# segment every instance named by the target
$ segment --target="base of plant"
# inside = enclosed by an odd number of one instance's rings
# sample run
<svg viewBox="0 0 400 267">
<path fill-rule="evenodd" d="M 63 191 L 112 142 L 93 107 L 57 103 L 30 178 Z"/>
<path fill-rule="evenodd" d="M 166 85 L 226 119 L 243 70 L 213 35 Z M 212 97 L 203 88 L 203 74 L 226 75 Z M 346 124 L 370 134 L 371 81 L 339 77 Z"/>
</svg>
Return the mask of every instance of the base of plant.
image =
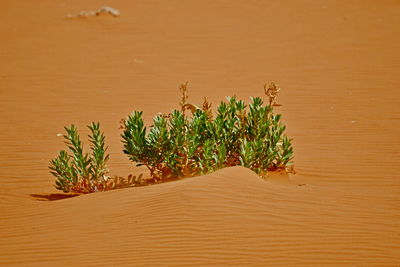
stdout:
<svg viewBox="0 0 400 267">
<path fill-rule="evenodd" d="M 106 180 L 99 182 L 91 183 L 86 180 L 80 181 L 73 186 L 69 188 L 69 192 L 84 194 L 88 193 L 101 192 L 111 190 L 140 186 L 144 184 L 144 180 L 142 180 L 142 175 L 136 176 L 130 175 L 126 178 L 119 176 L 111 177 Z"/>
</svg>

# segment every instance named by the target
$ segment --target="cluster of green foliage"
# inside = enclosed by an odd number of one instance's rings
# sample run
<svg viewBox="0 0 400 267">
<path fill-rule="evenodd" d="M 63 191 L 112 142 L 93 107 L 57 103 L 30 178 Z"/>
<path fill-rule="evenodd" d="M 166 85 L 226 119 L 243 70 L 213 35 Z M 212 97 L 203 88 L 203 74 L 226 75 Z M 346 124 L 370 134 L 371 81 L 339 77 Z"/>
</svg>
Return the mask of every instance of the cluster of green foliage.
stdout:
<svg viewBox="0 0 400 267">
<path fill-rule="evenodd" d="M 87 127 L 91 130 L 89 137 L 91 154 L 84 153 L 83 146 L 75 126 L 66 127 L 65 142 L 71 154 L 64 150 L 60 151 L 58 156 L 50 162 L 51 173 L 56 177 L 56 188 L 65 192 L 88 193 L 138 185 L 170 178 L 187 177 L 208 173 L 224 167 L 241 165 L 251 169 L 260 175 L 264 175 L 269 171 L 290 169 L 293 152 L 291 141 L 284 133 L 285 127 L 281 122 L 281 114 L 274 114 L 275 101 L 279 88 L 273 83 L 268 87 L 264 85 L 264 90 L 269 102 L 265 104 L 260 97 L 251 98 L 251 102 L 248 106 L 242 100 L 238 100 L 234 97 L 228 97 L 226 102 L 221 102 L 214 117 L 211 106 L 205 98 L 201 109 L 188 103 L 188 91 L 187 84 L 181 84 L 182 99 L 180 103 L 181 110 L 175 110 L 169 114 L 159 114 L 154 117 L 153 124 L 148 131 L 143 120 L 141 111 L 134 111 L 123 123 L 122 141 L 124 146 L 123 152 L 138 166 L 144 165 L 149 169 L 152 180 L 143 181 L 141 176 L 137 177 L 131 175 L 127 178 L 107 176 L 108 170 L 106 164 L 109 158 L 106 151 L 104 134 L 100 130 L 99 123 L 93 123 Z M 186 114 L 189 109 L 192 115 Z"/>
<path fill-rule="evenodd" d="M 182 95 L 181 110 L 175 110 L 169 115 L 158 114 L 154 117 L 153 123 L 148 132 L 143 121 L 142 112 L 136 111 L 131 114 L 125 122 L 123 135 L 124 151 L 132 161 L 145 166 L 149 169 L 152 177 L 159 179 L 174 177 L 187 177 L 210 172 L 224 167 L 240 165 L 247 167 L 261 175 L 270 170 L 286 169 L 293 156 L 291 141 L 284 133 L 285 127 L 281 122 L 281 115 L 273 113 L 273 107 L 277 106 L 275 99 L 279 89 L 272 83 L 267 89 L 265 85 L 265 92 L 269 99 L 269 103 L 265 104 L 260 97 L 251 98 L 251 103 L 247 106 L 244 102 L 233 97 L 228 97 L 226 102 L 221 102 L 217 110 L 216 118 L 213 118 L 209 103 L 205 99 L 202 109 L 187 103 L 187 83 L 181 86 Z M 187 116 L 184 112 L 189 108 L 192 112 L 192 116 Z"/>
<path fill-rule="evenodd" d="M 66 145 L 71 154 L 64 150 L 60 151 L 58 156 L 49 163 L 50 173 L 56 177 L 56 189 L 61 190 L 66 193 L 72 192 L 77 193 L 89 193 L 133 186 L 142 183 L 142 175 L 137 176 L 129 175 L 127 178 L 116 176 L 111 177 L 107 175 L 109 171 L 106 165 L 110 155 L 106 154 L 107 147 L 105 147 L 105 135 L 101 132 L 99 123 L 92 122 L 88 127 L 91 133 L 89 136 L 90 148 L 91 154 L 84 153 L 83 145 L 75 125 L 69 127 L 64 127 L 67 133 L 64 137 Z"/>
<path fill-rule="evenodd" d="M 107 149 L 105 146 L 105 136 L 100 130 L 99 123 L 93 123 L 87 127 L 92 131 L 89 137 L 91 154 L 84 153 L 83 148 L 83 144 L 77 131 L 77 128 L 74 124 L 69 127 L 64 127 L 67 133 L 64 137 L 67 146 L 72 155 L 71 155 L 65 150 L 60 151 L 58 157 L 50 161 L 50 166 L 51 172 L 56 178 L 56 188 L 65 192 L 75 192 L 88 193 L 102 190 L 107 177 L 106 175 L 108 171 L 106 164 L 109 158 L 109 155 L 105 153 Z"/>
</svg>

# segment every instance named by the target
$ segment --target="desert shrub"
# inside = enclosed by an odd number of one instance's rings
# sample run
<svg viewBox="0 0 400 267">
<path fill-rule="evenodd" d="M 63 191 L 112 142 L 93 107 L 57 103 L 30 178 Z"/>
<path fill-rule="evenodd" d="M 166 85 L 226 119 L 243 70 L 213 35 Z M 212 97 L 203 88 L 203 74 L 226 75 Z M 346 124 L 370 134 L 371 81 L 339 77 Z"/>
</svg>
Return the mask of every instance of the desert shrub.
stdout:
<svg viewBox="0 0 400 267">
<path fill-rule="evenodd" d="M 140 183 L 141 176 L 137 177 L 131 175 L 126 179 L 122 177 L 111 177 L 107 176 L 108 172 L 107 163 L 109 156 L 106 152 L 105 141 L 105 136 L 100 130 L 100 124 L 94 122 L 87 127 L 90 129 L 89 139 L 90 145 L 90 154 L 84 152 L 83 145 L 75 125 L 68 127 L 64 127 L 67 133 L 64 136 L 66 144 L 70 153 L 64 150 L 60 151 L 58 156 L 49 162 L 50 173 L 56 177 L 56 189 L 61 190 L 66 193 L 70 192 L 81 193 L 88 193 L 113 189 L 131 186 Z"/>
<path fill-rule="evenodd" d="M 124 147 L 123 151 L 131 160 L 139 165 L 145 165 L 149 170 L 152 177 L 156 179 L 161 179 L 173 177 L 187 177 L 210 172 L 224 167 L 240 165 L 247 167 L 261 175 L 263 175 L 272 170 L 286 170 L 291 163 L 293 152 L 291 141 L 284 133 L 285 127 L 281 122 L 281 114 L 274 114 L 275 101 L 279 88 L 272 82 L 269 87 L 264 86 L 264 90 L 269 102 L 266 105 L 260 97 L 251 98 L 251 103 L 247 106 L 242 100 L 238 100 L 234 97 L 228 97 L 226 102 L 221 102 L 214 119 L 211 106 L 206 99 L 200 109 L 188 103 L 188 89 L 186 84 L 181 85 L 182 99 L 180 103 L 181 110 L 175 110 L 168 115 L 158 114 L 154 117 L 152 126 L 148 130 L 144 123 L 141 111 L 134 111 L 124 122 L 122 135 Z M 187 109 L 191 111 L 191 116 L 186 114 Z"/>
<path fill-rule="evenodd" d="M 57 157 L 50 161 L 49 170 L 56 178 L 56 188 L 65 192 L 88 193 L 147 184 L 168 178 L 188 177 L 211 172 L 224 167 L 240 165 L 251 169 L 260 175 L 264 175 L 269 171 L 281 170 L 286 171 L 291 169 L 291 161 L 293 157 L 293 150 L 290 139 L 284 134 L 285 127 L 281 122 L 281 114 L 274 114 L 274 107 L 279 106 L 275 101 L 279 90 L 274 83 L 263 87 L 269 103 L 265 103 L 260 97 L 251 98 L 249 106 L 234 97 L 227 97 L 227 101 L 220 103 L 215 114 L 211 111 L 211 105 L 205 97 L 203 104 L 200 108 L 188 103 L 188 90 L 187 83 L 180 86 L 182 97 L 180 104 L 180 110 L 175 110 L 168 114 L 158 114 L 153 118 L 153 123 L 148 129 L 144 123 L 141 111 L 134 111 L 127 119 L 122 121 L 124 153 L 139 166 L 144 164 L 150 171 L 151 179 L 143 180 L 141 175 L 137 177 L 130 174 L 127 178 L 116 176 L 108 176 L 107 162 L 109 158 L 105 144 L 105 136 L 100 130 L 100 123 L 93 123 L 88 126 L 90 130 L 89 138 L 90 146 L 90 153 L 84 152 L 84 147 L 77 130 L 76 126 L 65 127 L 66 133 L 64 137 L 68 150 L 62 150 Z"/>
</svg>

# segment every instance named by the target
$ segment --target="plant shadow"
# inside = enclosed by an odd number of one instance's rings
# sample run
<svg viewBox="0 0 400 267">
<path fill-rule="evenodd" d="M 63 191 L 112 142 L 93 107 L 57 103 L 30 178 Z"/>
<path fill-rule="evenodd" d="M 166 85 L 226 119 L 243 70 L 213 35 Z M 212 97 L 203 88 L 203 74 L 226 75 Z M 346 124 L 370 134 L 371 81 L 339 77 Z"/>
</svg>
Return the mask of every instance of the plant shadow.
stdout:
<svg viewBox="0 0 400 267">
<path fill-rule="evenodd" d="M 51 194 L 30 194 L 31 197 L 38 201 L 53 201 L 65 199 L 79 196 L 82 194 L 65 194 L 57 193 L 53 193 Z"/>
</svg>

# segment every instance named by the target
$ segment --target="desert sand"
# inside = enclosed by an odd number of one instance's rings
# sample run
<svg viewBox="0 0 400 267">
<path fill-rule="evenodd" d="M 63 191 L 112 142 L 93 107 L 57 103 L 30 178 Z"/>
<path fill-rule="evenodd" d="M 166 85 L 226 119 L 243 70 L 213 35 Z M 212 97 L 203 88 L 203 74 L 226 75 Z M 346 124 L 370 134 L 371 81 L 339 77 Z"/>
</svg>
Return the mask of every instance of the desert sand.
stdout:
<svg viewBox="0 0 400 267">
<path fill-rule="evenodd" d="M 78 1 L 18 1 L 4 0 L 0 5 L 0 266 L 189 266 L 207 265 L 274 266 L 400 266 L 400 5 L 398 1 L 208 1 L 124 1 L 110 0 L 106 4 L 121 11 L 119 18 L 105 14 L 83 18 L 65 19 L 66 15 L 100 8 L 105 4 L 99 0 Z M 122 152 L 119 121 L 134 110 L 143 110 L 148 125 L 156 112 L 168 112 L 179 105 L 179 84 L 189 80 L 189 101 L 200 104 L 204 96 L 215 105 L 230 94 L 247 101 L 250 96 L 263 96 L 262 84 L 276 81 L 282 89 L 278 99 L 288 135 L 293 138 L 296 174 L 284 175 L 272 174 L 266 181 L 244 167 L 226 168 L 212 174 L 144 187 L 124 189 L 67 198 L 54 188 L 54 179 L 47 170 L 48 162 L 64 147 L 62 138 L 63 126 L 73 123 L 86 135 L 85 125 L 98 120 L 105 132 L 109 149 L 111 174 L 122 175 L 146 173 L 144 169 L 135 167 Z"/>
</svg>

